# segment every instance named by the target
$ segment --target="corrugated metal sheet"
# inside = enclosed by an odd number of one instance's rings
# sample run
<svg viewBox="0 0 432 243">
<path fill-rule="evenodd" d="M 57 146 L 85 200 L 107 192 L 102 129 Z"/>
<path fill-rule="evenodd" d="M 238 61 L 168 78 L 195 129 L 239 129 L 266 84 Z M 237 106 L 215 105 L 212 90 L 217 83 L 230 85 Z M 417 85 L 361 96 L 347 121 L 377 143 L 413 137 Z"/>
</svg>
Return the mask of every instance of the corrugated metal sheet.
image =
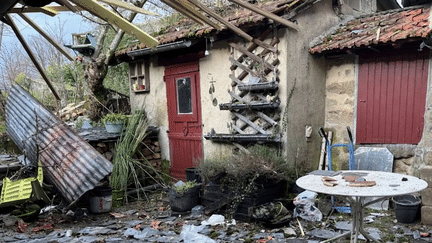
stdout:
<svg viewBox="0 0 432 243">
<path fill-rule="evenodd" d="M 356 141 L 357 144 L 363 143 L 404 144 L 417 144 L 422 138 L 424 123 L 424 117 L 427 87 L 429 51 L 405 53 L 395 53 L 383 55 L 378 55 L 360 56 L 358 80 L 357 126 Z"/>
<path fill-rule="evenodd" d="M 92 189 L 106 176 L 112 171 L 112 163 L 107 160 L 92 147 L 56 117 L 33 97 L 18 85 L 14 85 L 9 95 L 6 106 L 6 119 L 7 133 L 33 164 L 36 164 L 38 154 L 48 180 L 50 180 L 65 199 L 71 202 L 75 201 L 87 191 Z"/>
<path fill-rule="evenodd" d="M 430 6 L 418 6 L 412 8 L 397 10 L 393 10 L 381 12 L 371 15 L 364 16 L 351 21 L 337 29 L 331 34 L 322 39 L 320 44 L 313 46 L 310 50 L 311 53 L 318 53 L 336 50 L 346 50 L 354 48 L 365 47 L 378 44 L 391 43 L 409 38 L 426 38 L 432 31 L 429 20 L 430 12 Z"/>
</svg>

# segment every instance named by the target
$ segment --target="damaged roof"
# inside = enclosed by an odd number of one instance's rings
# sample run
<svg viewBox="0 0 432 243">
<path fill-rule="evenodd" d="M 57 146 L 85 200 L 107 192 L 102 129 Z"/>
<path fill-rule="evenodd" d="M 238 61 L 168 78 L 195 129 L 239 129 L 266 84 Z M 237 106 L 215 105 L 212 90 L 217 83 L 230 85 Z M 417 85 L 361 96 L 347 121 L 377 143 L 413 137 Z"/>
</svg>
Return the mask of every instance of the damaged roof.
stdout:
<svg viewBox="0 0 432 243">
<path fill-rule="evenodd" d="M 187 18 L 186 18 L 178 22 L 162 29 L 158 32 L 154 34 L 160 44 L 164 44 L 171 43 L 185 39 L 201 38 L 216 33 L 216 29 L 210 26 L 203 26 L 198 24 Z M 271 1 L 257 4 L 257 7 L 268 12 L 278 15 L 285 15 L 289 18 L 294 16 L 299 12 L 321 0 L 279 0 L 277 1 Z M 226 10 L 224 19 L 239 28 L 254 26 L 261 24 L 268 19 L 262 15 L 256 13 L 244 8 L 233 8 L 229 10 Z M 144 44 L 141 43 L 135 44 L 117 52 L 115 56 L 119 56 L 131 51 L 147 48 Z M 227 27 L 223 25 L 222 29 L 227 31 Z"/>
<path fill-rule="evenodd" d="M 105 177 L 111 173 L 113 164 L 104 157 L 61 121 L 38 101 L 16 83 L 11 90 L 8 97 L 6 107 L 6 125 L 8 134 L 33 165 L 37 165 L 39 160 L 44 168 L 44 173 L 48 179 L 68 202 L 74 202 L 86 192 L 92 189 Z"/>
<path fill-rule="evenodd" d="M 339 50 L 345 50 L 364 47 L 381 44 L 387 44 L 410 38 L 425 38 L 431 33 L 430 20 L 430 5 L 428 6 L 420 6 L 404 9 L 387 11 L 365 16 L 352 20 L 338 28 L 332 33 L 323 38 L 320 43 L 310 48 L 311 54 Z"/>
</svg>

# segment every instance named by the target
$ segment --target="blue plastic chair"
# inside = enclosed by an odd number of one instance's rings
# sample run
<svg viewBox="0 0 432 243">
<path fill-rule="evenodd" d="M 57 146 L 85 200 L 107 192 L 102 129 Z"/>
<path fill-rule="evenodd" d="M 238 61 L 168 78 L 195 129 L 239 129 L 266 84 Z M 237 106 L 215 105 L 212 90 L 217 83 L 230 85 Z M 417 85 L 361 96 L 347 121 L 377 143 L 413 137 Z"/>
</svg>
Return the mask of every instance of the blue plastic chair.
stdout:
<svg viewBox="0 0 432 243">
<path fill-rule="evenodd" d="M 349 151 L 349 170 L 355 170 L 354 153 L 354 148 L 352 134 L 349 126 L 347 126 L 347 132 L 350 140 L 350 144 L 330 144 L 330 142 L 327 135 L 322 127 L 319 128 L 319 132 L 320 136 L 325 138 L 326 142 L 326 146 L 328 161 L 328 167 L 329 171 L 332 171 L 332 158 L 331 154 L 332 148 L 337 147 L 347 147 Z M 332 201 L 333 208 L 337 210 L 339 212 L 348 213 L 352 212 L 350 207 L 344 207 L 334 206 L 334 200 L 333 195 L 331 199 Z"/>
</svg>

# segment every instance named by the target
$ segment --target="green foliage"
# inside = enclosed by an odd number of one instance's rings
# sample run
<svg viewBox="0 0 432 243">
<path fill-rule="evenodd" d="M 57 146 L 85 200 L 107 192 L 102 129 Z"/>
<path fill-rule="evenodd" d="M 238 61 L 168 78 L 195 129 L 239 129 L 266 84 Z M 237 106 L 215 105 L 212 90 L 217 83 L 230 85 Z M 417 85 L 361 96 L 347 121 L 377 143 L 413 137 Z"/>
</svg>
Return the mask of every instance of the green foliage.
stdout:
<svg viewBox="0 0 432 243">
<path fill-rule="evenodd" d="M 179 194 L 183 194 L 187 192 L 191 189 L 195 187 L 196 185 L 197 187 L 197 183 L 194 181 L 189 181 L 184 183 L 180 186 L 174 186 L 174 190 Z"/>
<path fill-rule="evenodd" d="M 123 63 L 118 65 L 109 67 L 107 75 L 105 79 L 104 80 L 104 87 L 118 92 L 122 94 L 127 95 L 129 94 L 129 79 L 128 81 L 129 68 L 128 63 Z"/>
<path fill-rule="evenodd" d="M 123 114 L 119 113 L 109 113 L 103 117 L 101 121 L 104 123 L 111 122 L 109 123 L 126 122 L 127 120 L 127 116 Z"/>
<path fill-rule="evenodd" d="M 132 115 L 132 116 L 127 127 L 125 135 L 121 137 L 116 146 L 115 155 L 113 161 L 113 167 L 112 174 L 110 178 L 110 185 L 115 190 L 126 190 L 130 179 L 132 179 L 137 189 L 138 188 L 142 188 L 137 175 L 137 170 L 143 169 L 133 157 L 139 145 L 147 135 L 147 130 L 149 123 L 144 110 L 142 110 Z"/>
</svg>

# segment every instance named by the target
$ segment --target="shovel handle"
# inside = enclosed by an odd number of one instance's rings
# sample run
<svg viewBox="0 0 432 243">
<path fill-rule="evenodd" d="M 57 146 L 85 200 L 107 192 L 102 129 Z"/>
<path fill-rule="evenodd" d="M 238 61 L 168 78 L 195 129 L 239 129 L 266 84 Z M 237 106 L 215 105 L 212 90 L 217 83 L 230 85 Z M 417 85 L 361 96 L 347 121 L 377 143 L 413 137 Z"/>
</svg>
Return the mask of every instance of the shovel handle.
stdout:
<svg viewBox="0 0 432 243">
<path fill-rule="evenodd" d="M 353 143 L 353 138 L 351 130 L 349 126 L 347 126 L 347 129 L 348 135 L 350 139 L 351 143 Z"/>
<path fill-rule="evenodd" d="M 325 138 L 326 142 L 329 143 L 329 141 L 327 135 L 322 127 L 319 127 L 319 128 L 318 132 L 320 136 Z"/>
</svg>

